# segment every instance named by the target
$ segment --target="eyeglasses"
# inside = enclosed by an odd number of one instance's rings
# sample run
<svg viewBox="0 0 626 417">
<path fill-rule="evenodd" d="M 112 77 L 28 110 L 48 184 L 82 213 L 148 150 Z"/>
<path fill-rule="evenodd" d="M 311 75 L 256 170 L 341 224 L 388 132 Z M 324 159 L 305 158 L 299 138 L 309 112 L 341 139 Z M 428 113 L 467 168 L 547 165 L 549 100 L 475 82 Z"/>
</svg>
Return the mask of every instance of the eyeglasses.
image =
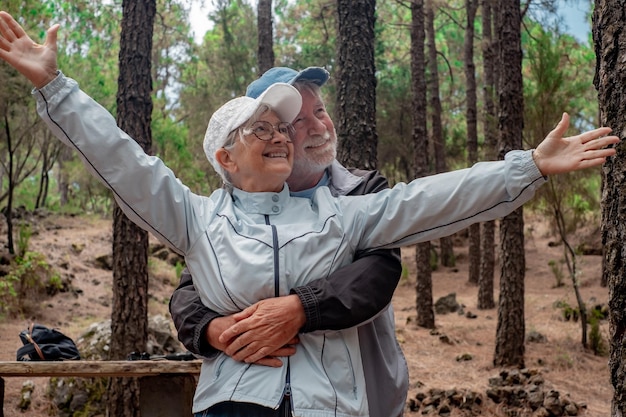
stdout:
<svg viewBox="0 0 626 417">
<path fill-rule="evenodd" d="M 291 123 L 283 122 L 279 123 L 278 126 L 274 126 L 270 123 L 266 121 L 258 121 L 253 123 L 251 127 L 244 129 L 244 134 L 248 135 L 252 133 L 260 140 L 265 141 L 269 141 L 273 139 L 275 131 L 277 131 L 281 134 L 285 136 L 290 140 L 292 140 L 295 133 L 295 129 Z"/>
</svg>

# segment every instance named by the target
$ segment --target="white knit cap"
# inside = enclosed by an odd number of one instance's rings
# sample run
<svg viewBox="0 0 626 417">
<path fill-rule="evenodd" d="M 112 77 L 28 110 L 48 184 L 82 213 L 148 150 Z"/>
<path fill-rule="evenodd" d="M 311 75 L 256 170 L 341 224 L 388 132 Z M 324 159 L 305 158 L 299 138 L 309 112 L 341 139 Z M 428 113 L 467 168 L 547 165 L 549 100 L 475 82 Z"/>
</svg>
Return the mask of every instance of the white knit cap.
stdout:
<svg viewBox="0 0 626 417">
<path fill-rule="evenodd" d="M 240 127 L 250 119 L 261 105 L 266 104 L 275 112 L 282 122 L 292 122 L 300 111 L 302 102 L 301 94 L 291 85 L 284 83 L 276 83 L 269 87 L 256 99 L 245 96 L 230 100 L 217 110 L 210 119 L 204 139 L 203 146 L 206 156 L 218 174 L 224 177 L 223 170 L 215 158 L 215 154 L 218 149 L 225 145 L 229 134 L 236 129 Z"/>
</svg>

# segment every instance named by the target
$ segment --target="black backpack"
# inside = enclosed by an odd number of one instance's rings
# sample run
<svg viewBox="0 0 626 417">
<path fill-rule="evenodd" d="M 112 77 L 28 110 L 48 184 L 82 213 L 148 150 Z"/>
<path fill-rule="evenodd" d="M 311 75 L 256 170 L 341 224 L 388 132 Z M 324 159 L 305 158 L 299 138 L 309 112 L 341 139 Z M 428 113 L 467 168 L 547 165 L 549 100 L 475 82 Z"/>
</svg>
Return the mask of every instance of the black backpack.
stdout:
<svg viewBox="0 0 626 417">
<path fill-rule="evenodd" d="M 17 350 L 17 361 L 49 361 L 72 360 L 80 359 L 80 354 L 73 340 L 56 329 L 51 329 L 39 324 L 32 323 L 29 328 L 20 332 L 19 336 L 24 346 Z"/>
</svg>

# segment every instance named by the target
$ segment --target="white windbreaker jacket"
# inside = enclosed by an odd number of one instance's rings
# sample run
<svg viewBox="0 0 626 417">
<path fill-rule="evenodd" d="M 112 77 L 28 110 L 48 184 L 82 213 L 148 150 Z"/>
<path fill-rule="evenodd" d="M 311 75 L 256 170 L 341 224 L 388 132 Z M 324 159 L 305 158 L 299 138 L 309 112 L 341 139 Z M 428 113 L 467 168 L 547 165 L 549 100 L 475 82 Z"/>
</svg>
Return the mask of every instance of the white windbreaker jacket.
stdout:
<svg viewBox="0 0 626 417">
<path fill-rule="evenodd" d="M 471 168 L 423 178 L 378 193 L 361 196 L 332 197 L 327 187 L 320 187 L 312 199 L 290 197 L 287 186 L 279 193 L 249 193 L 235 189 L 232 194 L 218 189 L 208 197 L 194 194 L 158 158 L 146 155 L 138 144 L 118 128 L 114 119 L 108 112 L 80 90 L 76 82 L 61 75 L 41 89 L 34 90 L 40 115 L 59 139 L 78 151 L 88 170 L 111 189 L 120 207 L 132 221 L 184 256 L 201 299 L 208 307 L 222 314 L 237 312 L 262 299 L 288 294 L 291 288 L 324 275 L 352 261 L 356 252 L 385 247 L 399 247 L 447 236 L 473 223 L 503 217 L 528 200 L 545 180 L 532 160 L 531 151 L 509 151 L 504 161 L 479 163 Z M 221 401 L 243 401 L 277 409 L 285 392 L 290 391 L 295 415 L 309 417 L 346 416 L 368 416 L 368 408 L 356 328 L 339 331 L 319 331 L 301 335 L 296 354 L 284 360 L 285 367 L 273 368 L 236 362 L 224 354 L 204 361 L 192 409 L 197 413 Z"/>
</svg>

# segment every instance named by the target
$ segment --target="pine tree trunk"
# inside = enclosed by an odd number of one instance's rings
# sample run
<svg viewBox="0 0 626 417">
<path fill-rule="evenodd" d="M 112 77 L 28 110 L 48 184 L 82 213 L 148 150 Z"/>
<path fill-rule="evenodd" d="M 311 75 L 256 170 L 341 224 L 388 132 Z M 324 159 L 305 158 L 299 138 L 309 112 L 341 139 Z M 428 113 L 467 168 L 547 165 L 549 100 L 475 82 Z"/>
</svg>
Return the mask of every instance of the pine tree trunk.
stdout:
<svg viewBox="0 0 626 417">
<path fill-rule="evenodd" d="M 494 92 L 496 91 L 495 60 L 494 42 L 492 34 L 493 20 L 493 13 L 492 0 L 482 0 L 482 16 L 483 38 L 482 42 L 484 82 L 483 93 L 484 101 L 483 122 L 485 135 L 484 146 L 486 160 L 496 160 L 498 155 L 497 144 L 498 140 L 497 136 Z M 494 292 L 495 250 L 495 221 L 482 223 L 481 228 L 480 270 L 478 284 L 478 299 L 477 308 L 482 309 L 491 309 L 495 307 Z"/>
<path fill-rule="evenodd" d="M 523 222 L 523 207 L 502 219 L 500 230 L 501 252 L 501 267 L 500 290 L 494 366 L 513 366 L 524 367 L 524 338 L 525 334 L 524 313 L 524 286 L 525 268 Z M 500 38 L 499 59 L 500 73 L 507 76 L 501 77 L 498 89 L 500 99 L 499 106 L 499 125 L 503 146 L 503 152 L 522 148 L 523 112 L 523 98 L 520 1 L 516 0 L 502 0 L 500 6 L 496 21 L 497 28 L 496 32 Z"/>
<path fill-rule="evenodd" d="M 337 0 L 338 29 L 337 42 L 338 46 L 337 67 L 336 126 L 339 145 L 337 159 L 345 166 L 366 169 L 375 169 L 377 165 L 376 102 L 376 85 L 374 56 L 375 38 L 374 33 L 376 0 Z"/>
<path fill-rule="evenodd" d="M 617 147 L 617 155 L 609 159 L 602 168 L 603 182 L 602 205 L 602 242 L 604 250 L 603 263 L 603 276 L 607 281 L 609 292 L 610 352 L 609 363 L 610 377 L 614 392 L 611 407 L 611 415 L 621 417 L 626 415 L 626 346 L 624 342 L 626 335 L 626 261 L 624 257 L 624 242 L 626 242 L 626 194 L 623 189 L 626 178 L 626 155 L 622 142 Z M 626 131 L 626 108 L 623 104 L 626 91 L 626 6 L 623 0 L 596 0 L 593 15 L 593 26 L 592 30 L 597 61 L 594 81 L 598 94 L 602 126 L 611 126 L 614 133 L 623 138 Z"/>
<path fill-rule="evenodd" d="M 412 24 L 411 29 L 411 59 L 413 124 L 412 139 L 414 151 L 415 179 L 430 174 L 427 125 L 427 102 L 425 72 L 425 37 L 424 0 L 418 0 L 411 3 Z M 415 256 L 417 268 L 416 285 L 416 301 L 417 325 L 426 328 L 435 328 L 435 322 L 432 297 L 432 271 L 430 263 L 431 246 L 429 241 L 416 246 L 416 252 Z"/>
<path fill-rule="evenodd" d="M 478 285 L 477 308 L 481 310 L 491 309 L 495 308 L 494 291 L 495 250 L 495 221 L 481 223 L 481 249 L 480 272 Z"/>
<path fill-rule="evenodd" d="M 113 229 L 113 293 L 112 314 L 111 359 L 116 360 L 125 359 L 131 351 L 141 352 L 145 351 L 147 338 L 147 317 L 148 273 L 147 268 L 148 234 L 129 221 L 117 206 L 114 210 Z M 152 86 L 151 71 L 151 59 L 153 24 L 156 11 L 156 0 L 135 1 L 124 0 L 122 5 L 123 11 L 122 27 L 120 41 L 120 54 L 117 102 L 117 120 L 118 126 L 136 140 L 146 152 L 150 153 L 151 141 Z M 136 378 L 112 378 L 108 391 L 108 415 L 118 417 L 130 417 L 139 416 L 139 384 Z"/>
<path fill-rule="evenodd" d="M 275 57 L 273 47 L 273 30 L 272 7 L 272 0 L 259 0 L 258 3 L 257 15 L 258 41 L 258 75 L 261 75 L 274 66 Z"/>
<path fill-rule="evenodd" d="M 59 193 L 60 201 L 60 206 L 63 207 L 67 204 L 69 200 L 70 188 L 68 180 L 68 175 L 66 171 L 65 164 L 66 161 L 70 161 L 71 157 L 71 149 L 66 146 L 62 146 L 59 152 L 57 167 L 58 167 L 57 174 L 57 188 Z"/>
<path fill-rule="evenodd" d="M 443 136 L 442 119 L 441 121 L 442 107 L 440 99 L 437 59 L 437 52 L 435 38 L 434 20 L 435 16 L 434 9 L 435 5 L 433 0 L 428 0 L 425 2 L 426 16 L 425 24 L 428 53 L 428 66 L 430 76 L 427 81 L 427 88 L 429 97 L 431 116 L 432 141 L 435 167 L 435 173 L 439 173 L 447 171 L 447 167 L 445 153 L 445 140 Z M 455 260 L 451 237 L 444 237 L 439 240 L 440 246 L 440 258 L 443 266 L 455 266 Z"/>
<path fill-rule="evenodd" d="M 525 261 L 523 227 L 523 209 L 519 208 L 513 213 L 507 216 L 502 220 L 500 228 L 502 251 L 500 289 L 498 312 L 498 318 L 494 359 L 494 366 L 505 366 L 524 367 L 525 335 L 524 302 L 524 277 Z"/>
<path fill-rule="evenodd" d="M 466 0 L 467 21 L 466 25 L 464 51 L 466 87 L 467 104 L 466 109 L 467 140 L 468 158 L 468 165 L 470 166 L 476 163 L 478 158 L 477 109 L 477 93 L 474 58 L 474 22 L 478 6 L 478 0 Z M 480 224 L 473 224 L 468 228 L 469 259 L 468 282 L 477 286 L 479 280 L 480 270 Z"/>
<path fill-rule="evenodd" d="M 435 329 L 435 319 L 433 303 L 432 286 L 432 270 L 430 265 L 431 247 L 430 242 L 427 242 L 416 245 L 416 261 L 417 269 L 416 292 L 416 309 L 417 317 L 416 324 L 421 327 L 431 329 Z"/>
</svg>

